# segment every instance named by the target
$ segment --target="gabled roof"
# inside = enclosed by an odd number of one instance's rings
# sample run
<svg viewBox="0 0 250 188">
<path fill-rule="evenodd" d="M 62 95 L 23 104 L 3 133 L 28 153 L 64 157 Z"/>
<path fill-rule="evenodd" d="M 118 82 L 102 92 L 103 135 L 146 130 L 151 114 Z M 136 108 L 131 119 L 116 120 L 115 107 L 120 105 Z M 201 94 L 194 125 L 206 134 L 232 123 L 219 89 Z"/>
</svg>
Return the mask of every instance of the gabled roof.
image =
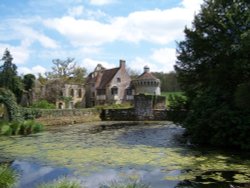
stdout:
<svg viewBox="0 0 250 188">
<path fill-rule="evenodd" d="M 97 78 L 98 77 L 93 77 L 92 74 L 93 76 L 93 72 L 89 74 L 86 80 L 86 84 L 87 83 L 95 82 Z"/>
<path fill-rule="evenodd" d="M 114 77 L 120 68 L 112 68 L 114 69 L 110 69 L 104 70 L 101 80 L 99 87 L 96 89 L 105 89 L 108 83 L 110 83 L 110 82 Z"/>
</svg>

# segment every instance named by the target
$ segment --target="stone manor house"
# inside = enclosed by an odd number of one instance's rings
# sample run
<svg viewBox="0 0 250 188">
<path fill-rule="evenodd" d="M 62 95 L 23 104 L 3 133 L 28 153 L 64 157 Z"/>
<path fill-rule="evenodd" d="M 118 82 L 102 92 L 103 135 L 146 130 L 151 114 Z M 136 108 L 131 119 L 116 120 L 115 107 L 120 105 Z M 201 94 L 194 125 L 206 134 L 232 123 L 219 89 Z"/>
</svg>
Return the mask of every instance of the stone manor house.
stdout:
<svg viewBox="0 0 250 188">
<path fill-rule="evenodd" d="M 119 104 L 128 102 L 132 103 L 134 99 L 134 95 L 143 94 L 160 95 L 160 80 L 156 78 L 153 74 L 151 74 L 148 66 L 144 66 L 144 72 L 134 80 L 131 79 L 126 69 L 126 64 L 125 60 L 120 60 L 119 67 L 108 69 L 105 68 L 100 64 L 97 65 L 93 72 L 92 72 L 87 76 L 85 84 L 62 84 L 55 88 L 57 88 L 59 92 L 61 97 L 56 100 L 56 107 L 60 109 L 68 108 L 70 109 L 78 107 L 92 107 L 97 105 L 114 104 Z M 41 95 L 46 95 L 46 86 L 42 87 Z M 64 99 L 68 99 L 67 101 Z"/>
</svg>

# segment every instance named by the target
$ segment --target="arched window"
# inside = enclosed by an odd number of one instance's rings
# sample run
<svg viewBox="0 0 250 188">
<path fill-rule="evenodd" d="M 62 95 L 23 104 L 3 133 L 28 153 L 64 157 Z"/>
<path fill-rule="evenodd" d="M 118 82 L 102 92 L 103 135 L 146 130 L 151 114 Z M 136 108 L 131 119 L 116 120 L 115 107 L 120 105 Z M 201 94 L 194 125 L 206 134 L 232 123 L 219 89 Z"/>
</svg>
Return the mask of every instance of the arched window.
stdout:
<svg viewBox="0 0 250 188">
<path fill-rule="evenodd" d="M 63 103 L 59 103 L 58 106 L 59 109 L 63 109 Z"/>
<path fill-rule="evenodd" d="M 82 90 L 80 89 L 78 89 L 78 98 L 81 98 L 82 96 Z"/>
<path fill-rule="evenodd" d="M 118 93 L 118 88 L 115 86 L 111 88 L 111 94 L 113 95 L 117 95 Z"/>
<path fill-rule="evenodd" d="M 74 97 L 74 89 L 70 89 L 70 96 L 73 97 Z"/>
</svg>

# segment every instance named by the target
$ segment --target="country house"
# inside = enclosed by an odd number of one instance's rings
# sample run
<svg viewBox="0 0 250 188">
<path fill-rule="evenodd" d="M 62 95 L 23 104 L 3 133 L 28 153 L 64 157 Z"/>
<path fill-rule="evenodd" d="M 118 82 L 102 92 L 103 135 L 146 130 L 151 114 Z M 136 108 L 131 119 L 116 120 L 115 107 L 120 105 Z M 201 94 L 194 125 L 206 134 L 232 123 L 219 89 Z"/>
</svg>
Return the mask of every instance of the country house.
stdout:
<svg viewBox="0 0 250 188">
<path fill-rule="evenodd" d="M 110 69 L 105 69 L 102 65 L 98 64 L 94 71 L 89 74 L 87 78 L 85 87 L 86 93 L 85 95 L 86 107 L 92 107 L 96 105 L 113 104 L 118 104 L 126 102 L 133 100 L 132 91 L 131 91 L 129 86 L 130 86 L 131 79 L 127 71 L 126 70 L 126 63 L 124 60 L 120 60 L 120 64 L 119 67 L 114 68 Z"/>
</svg>

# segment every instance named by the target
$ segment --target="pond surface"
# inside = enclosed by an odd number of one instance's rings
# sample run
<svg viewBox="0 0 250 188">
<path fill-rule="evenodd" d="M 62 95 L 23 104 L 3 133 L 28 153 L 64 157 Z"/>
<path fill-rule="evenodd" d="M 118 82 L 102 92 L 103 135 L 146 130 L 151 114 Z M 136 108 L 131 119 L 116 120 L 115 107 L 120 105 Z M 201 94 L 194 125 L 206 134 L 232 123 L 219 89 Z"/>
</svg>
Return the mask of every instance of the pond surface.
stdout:
<svg viewBox="0 0 250 188">
<path fill-rule="evenodd" d="M 174 125 L 168 122 L 152 124 L 136 123 L 125 124 L 124 122 L 96 122 L 98 123 L 67 126 L 50 127 L 45 132 L 29 136 L 0 137 L 0 161 L 4 162 L 11 161 L 12 168 L 16 169 L 19 174 L 18 187 L 23 188 L 35 187 L 39 184 L 52 181 L 65 176 L 70 179 L 75 179 L 88 188 L 95 188 L 102 184 L 114 181 L 138 180 L 155 188 L 200 188 L 224 188 L 236 186 L 248 186 L 250 181 L 250 159 L 248 154 L 239 154 L 235 152 L 223 152 L 210 149 L 191 147 L 179 140 L 185 129 Z"/>
</svg>

